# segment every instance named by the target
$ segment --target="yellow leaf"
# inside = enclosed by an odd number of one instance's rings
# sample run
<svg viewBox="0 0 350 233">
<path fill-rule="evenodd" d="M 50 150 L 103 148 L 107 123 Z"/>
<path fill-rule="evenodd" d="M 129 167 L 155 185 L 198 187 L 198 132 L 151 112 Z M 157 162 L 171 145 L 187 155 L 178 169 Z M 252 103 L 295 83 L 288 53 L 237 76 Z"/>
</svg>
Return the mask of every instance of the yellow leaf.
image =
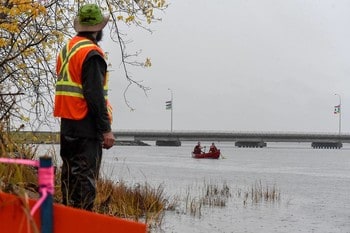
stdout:
<svg viewBox="0 0 350 233">
<path fill-rule="evenodd" d="M 151 67 L 152 66 L 151 59 L 150 58 L 146 58 L 146 60 L 144 64 L 144 67 Z"/>
<path fill-rule="evenodd" d="M 125 21 L 126 23 L 131 22 L 133 21 L 135 17 L 132 15 L 131 15 L 125 19 Z"/>
</svg>

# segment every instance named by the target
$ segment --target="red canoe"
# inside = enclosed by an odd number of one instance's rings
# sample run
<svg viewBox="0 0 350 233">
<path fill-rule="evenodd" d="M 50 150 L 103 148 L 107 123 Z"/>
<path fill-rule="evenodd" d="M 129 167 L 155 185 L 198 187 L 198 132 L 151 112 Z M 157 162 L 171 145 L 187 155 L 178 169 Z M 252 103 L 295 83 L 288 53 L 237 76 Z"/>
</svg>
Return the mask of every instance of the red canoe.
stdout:
<svg viewBox="0 0 350 233">
<path fill-rule="evenodd" d="M 199 159 L 203 158 L 212 159 L 218 159 L 220 156 L 220 150 L 215 151 L 217 152 L 204 153 L 200 154 L 194 154 L 192 151 L 192 157 L 195 158 Z"/>
</svg>

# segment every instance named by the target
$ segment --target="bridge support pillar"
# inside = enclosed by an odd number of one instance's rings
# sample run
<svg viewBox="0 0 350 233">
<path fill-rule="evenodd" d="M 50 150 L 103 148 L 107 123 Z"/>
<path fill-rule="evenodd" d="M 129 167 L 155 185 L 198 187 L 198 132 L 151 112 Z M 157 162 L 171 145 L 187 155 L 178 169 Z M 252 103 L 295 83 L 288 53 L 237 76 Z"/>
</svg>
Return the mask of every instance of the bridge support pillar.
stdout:
<svg viewBox="0 0 350 233">
<path fill-rule="evenodd" d="M 312 148 L 321 149 L 339 149 L 343 147 L 342 142 L 312 142 L 311 144 Z"/>
<path fill-rule="evenodd" d="M 157 140 L 156 142 L 156 146 L 181 146 L 181 141 L 178 139 L 168 139 L 166 140 Z"/>
<path fill-rule="evenodd" d="M 261 148 L 266 147 L 267 143 L 266 143 L 262 141 L 236 141 L 235 144 L 236 147 L 240 147 L 255 148 Z"/>
</svg>

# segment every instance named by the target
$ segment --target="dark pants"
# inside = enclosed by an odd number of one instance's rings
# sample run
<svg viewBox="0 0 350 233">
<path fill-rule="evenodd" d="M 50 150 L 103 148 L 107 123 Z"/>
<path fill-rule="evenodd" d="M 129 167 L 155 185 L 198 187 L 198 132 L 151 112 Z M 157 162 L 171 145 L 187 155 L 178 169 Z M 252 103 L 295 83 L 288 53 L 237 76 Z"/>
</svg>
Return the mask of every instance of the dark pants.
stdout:
<svg viewBox="0 0 350 233">
<path fill-rule="evenodd" d="M 96 139 L 72 137 L 61 135 L 61 144 L 60 155 L 63 161 L 61 175 L 61 182 L 62 200 L 63 204 L 88 210 L 92 210 L 96 194 L 96 181 L 98 178 L 102 155 L 102 146 L 100 141 Z"/>
</svg>

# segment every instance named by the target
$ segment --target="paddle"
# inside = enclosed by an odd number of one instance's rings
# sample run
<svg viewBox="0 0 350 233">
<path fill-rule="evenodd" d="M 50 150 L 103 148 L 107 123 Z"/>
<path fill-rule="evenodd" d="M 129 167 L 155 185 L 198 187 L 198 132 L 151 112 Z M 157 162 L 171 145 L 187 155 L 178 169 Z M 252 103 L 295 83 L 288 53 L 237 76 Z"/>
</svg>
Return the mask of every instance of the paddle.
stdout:
<svg viewBox="0 0 350 233">
<path fill-rule="evenodd" d="M 225 158 L 220 150 L 220 155 L 222 159 L 226 159 L 226 156 Z"/>
</svg>

